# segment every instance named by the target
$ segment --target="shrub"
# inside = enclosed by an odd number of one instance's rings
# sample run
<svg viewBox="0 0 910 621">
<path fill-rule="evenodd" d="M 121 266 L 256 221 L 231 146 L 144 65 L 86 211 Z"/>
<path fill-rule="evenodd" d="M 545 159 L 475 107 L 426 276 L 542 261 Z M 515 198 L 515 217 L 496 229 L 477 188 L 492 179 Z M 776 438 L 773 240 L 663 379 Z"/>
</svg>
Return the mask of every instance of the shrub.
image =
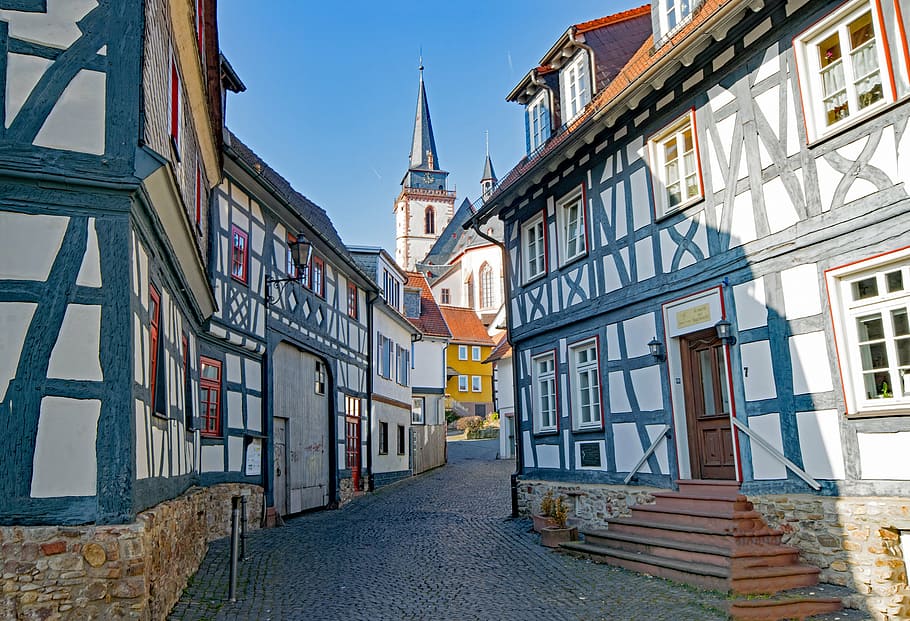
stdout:
<svg viewBox="0 0 910 621">
<path fill-rule="evenodd" d="M 496 426 L 500 418 L 499 413 L 494 411 L 486 415 L 485 422 L 485 426 Z"/>
<path fill-rule="evenodd" d="M 459 419 L 458 415 L 452 409 L 446 409 L 445 412 L 445 419 L 447 424 L 451 424 L 455 422 Z"/>
<path fill-rule="evenodd" d="M 554 499 L 552 490 L 548 490 L 543 497 L 540 504 L 540 514 L 546 516 L 551 516 L 553 511 L 554 503 Z"/>
<path fill-rule="evenodd" d="M 483 426 L 483 418 L 476 416 L 466 416 L 458 419 L 455 424 L 458 430 L 466 431 L 473 431 L 481 429 Z"/>
<path fill-rule="evenodd" d="M 562 495 L 555 501 L 555 503 L 551 517 L 552 517 L 557 528 L 567 528 L 568 510 L 568 506 L 564 503 Z"/>
</svg>

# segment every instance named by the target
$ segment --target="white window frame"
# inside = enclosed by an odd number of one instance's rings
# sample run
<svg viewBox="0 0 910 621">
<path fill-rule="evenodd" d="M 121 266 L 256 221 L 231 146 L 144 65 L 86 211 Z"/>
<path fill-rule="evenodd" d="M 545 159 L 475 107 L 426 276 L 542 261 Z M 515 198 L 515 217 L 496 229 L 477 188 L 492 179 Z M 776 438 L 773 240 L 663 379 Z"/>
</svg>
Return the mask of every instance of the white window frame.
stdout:
<svg viewBox="0 0 910 621">
<path fill-rule="evenodd" d="M 472 346 L 471 351 L 471 357 L 472 361 L 481 361 L 481 346 Z"/>
<path fill-rule="evenodd" d="M 589 67 L 589 59 L 587 50 L 580 48 L 578 53 L 563 66 L 560 71 L 560 78 L 562 97 L 563 122 L 568 123 L 578 116 L 584 109 L 591 99 L 591 83 Z"/>
<path fill-rule="evenodd" d="M 703 199 L 704 193 L 695 111 L 691 109 L 672 123 L 659 133 L 649 138 L 648 144 L 656 217 L 660 218 L 681 210 Z M 675 140 L 677 151 L 678 181 L 680 185 L 681 201 L 672 207 L 669 203 L 669 190 L 667 186 L 667 164 L 664 146 Z M 692 132 L 692 164 L 694 171 L 687 169 L 684 136 L 687 129 Z M 697 192 L 690 196 L 686 195 L 686 179 L 695 174 Z"/>
<path fill-rule="evenodd" d="M 471 392 L 479 393 L 483 391 L 482 384 L 482 376 L 472 375 L 471 378 Z"/>
<path fill-rule="evenodd" d="M 411 424 L 414 425 L 421 425 L 425 424 L 425 397 L 412 397 Z"/>
<path fill-rule="evenodd" d="M 468 345 L 458 345 L 458 359 L 462 361 L 468 360 Z"/>
<path fill-rule="evenodd" d="M 521 238 L 523 278 L 525 284 L 544 276 L 547 272 L 547 244 L 546 221 L 542 212 L 522 225 Z"/>
<path fill-rule="evenodd" d="M 569 369 L 569 380 L 572 395 L 571 414 L 573 429 L 579 430 L 586 429 L 603 429 L 603 422 L 600 365 L 599 338 L 595 337 L 571 345 L 568 349 Z M 589 359 L 581 363 L 578 362 L 578 354 L 583 351 L 593 352 L 594 360 Z M 588 402 L 585 405 L 585 396 Z"/>
<path fill-rule="evenodd" d="M 701 0 L 659 0 L 659 13 L 661 25 L 661 29 L 665 37 L 689 19 L 695 6 L 700 4 Z"/>
<path fill-rule="evenodd" d="M 558 432 L 559 409 L 558 404 L 558 386 L 556 368 L 556 351 L 549 351 L 532 358 L 533 414 L 534 433 Z M 541 370 L 540 366 L 541 362 L 549 362 L 549 369 Z M 545 390 L 549 407 L 544 408 L 543 399 Z"/>
<path fill-rule="evenodd" d="M 542 146 L 550 136 L 550 118 L 547 93 L 547 90 L 542 90 L 527 106 L 528 135 L 530 152 L 533 152 Z"/>
<path fill-rule="evenodd" d="M 858 263 L 828 270 L 826 274 L 837 351 L 848 416 L 910 415 L 910 368 L 902 376 L 896 349 L 892 311 L 903 309 L 910 313 L 910 247 Z M 885 342 L 888 365 L 884 370 L 891 379 L 890 392 L 892 397 L 877 396 L 871 398 L 866 395 L 861 353 L 860 338 L 857 326 L 858 318 L 881 313 L 885 338 L 876 340 Z M 852 286 L 856 282 L 875 277 L 878 289 L 877 295 L 854 301 Z M 903 282 L 903 290 L 888 293 L 884 274 L 900 271 Z"/>
<path fill-rule="evenodd" d="M 586 198 L 583 184 L 558 201 L 556 205 L 557 226 L 559 245 L 559 259 L 561 267 L 587 255 Z M 576 229 L 574 235 L 570 237 L 569 228 L 573 219 L 570 213 L 573 208 L 577 208 L 577 216 Z M 574 251 L 570 252 L 570 245 L 574 241 L 575 247 Z"/>
<path fill-rule="evenodd" d="M 468 375 L 458 375 L 458 392 L 468 392 Z"/>
<path fill-rule="evenodd" d="M 887 61 L 883 26 L 879 18 L 877 0 L 860 0 L 846 4 L 809 29 L 793 39 L 793 43 L 799 78 L 800 90 L 808 137 L 810 143 L 840 131 L 856 123 L 895 101 L 895 94 L 892 88 L 892 68 Z M 855 87 L 853 62 L 848 62 L 850 56 L 847 26 L 866 11 L 870 12 L 872 26 L 875 31 L 875 50 L 883 97 L 861 109 Z M 841 61 L 839 65 L 843 71 L 844 88 L 847 96 L 848 116 L 827 124 L 823 96 L 822 68 L 819 54 L 815 52 L 817 46 L 836 32 L 840 34 Z M 900 54 L 892 59 L 895 63 L 902 62 Z"/>
</svg>

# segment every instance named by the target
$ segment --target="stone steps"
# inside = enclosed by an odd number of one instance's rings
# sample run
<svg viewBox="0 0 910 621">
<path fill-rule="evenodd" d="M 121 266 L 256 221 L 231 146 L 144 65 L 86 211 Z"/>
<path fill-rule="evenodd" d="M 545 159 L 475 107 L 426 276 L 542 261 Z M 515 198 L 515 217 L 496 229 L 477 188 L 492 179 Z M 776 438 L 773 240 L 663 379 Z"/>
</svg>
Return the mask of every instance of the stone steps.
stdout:
<svg viewBox="0 0 910 621">
<path fill-rule="evenodd" d="M 798 549 L 781 544 L 782 533 L 769 527 L 745 495 L 740 494 L 739 483 L 726 481 L 678 481 L 679 492 L 656 492 L 654 504 L 631 506 L 631 517 L 608 520 L 608 529 L 583 531 L 584 541 L 564 543 L 561 548 L 571 553 L 632 570 L 711 589 L 742 595 L 775 594 L 817 585 L 819 569 L 799 562 Z M 801 594 L 737 600 L 730 607 L 732 618 L 744 621 L 756 621 L 801 618 L 839 610 L 842 602 L 838 597 L 822 597 Z"/>
</svg>

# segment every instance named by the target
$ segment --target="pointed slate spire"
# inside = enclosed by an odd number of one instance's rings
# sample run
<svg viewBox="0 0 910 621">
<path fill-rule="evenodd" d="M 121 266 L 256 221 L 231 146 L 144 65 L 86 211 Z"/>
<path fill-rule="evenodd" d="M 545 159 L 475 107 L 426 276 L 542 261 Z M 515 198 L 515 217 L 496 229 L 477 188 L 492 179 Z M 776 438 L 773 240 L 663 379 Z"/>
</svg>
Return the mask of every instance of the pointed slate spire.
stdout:
<svg viewBox="0 0 910 621">
<path fill-rule="evenodd" d="M 419 89 L 415 123 L 412 141 L 412 148 L 409 163 L 409 170 L 425 170 L 440 171 L 439 161 L 434 138 L 423 77 L 423 66 L 422 60 L 419 67 L 420 75 Z"/>
<path fill-rule="evenodd" d="M 495 174 L 489 152 L 489 148 L 488 131 L 486 137 L 486 156 L 483 173 L 481 180 L 482 192 L 482 197 L 485 201 L 490 195 L 497 182 L 496 174 Z"/>
</svg>

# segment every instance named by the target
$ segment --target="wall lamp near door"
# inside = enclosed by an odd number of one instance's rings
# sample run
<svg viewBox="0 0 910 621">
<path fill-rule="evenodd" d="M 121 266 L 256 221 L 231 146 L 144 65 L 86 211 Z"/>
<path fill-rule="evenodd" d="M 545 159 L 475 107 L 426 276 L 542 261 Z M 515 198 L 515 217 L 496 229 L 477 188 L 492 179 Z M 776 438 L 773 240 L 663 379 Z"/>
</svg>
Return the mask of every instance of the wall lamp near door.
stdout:
<svg viewBox="0 0 910 621">
<path fill-rule="evenodd" d="M 663 344 L 661 341 L 657 340 L 655 335 L 648 344 L 650 355 L 659 361 L 663 361 L 666 357 Z"/>
<path fill-rule="evenodd" d="M 308 242 L 303 234 L 299 234 L 294 241 L 288 244 L 296 274 L 285 278 L 272 278 L 266 277 L 266 304 L 274 304 L 279 300 L 285 286 L 290 282 L 299 282 L 306 269 L 308 268 L 312 252 L 312 245 Z M 274 285 L 274 296 L 272 295 L 273 291 Z"/>
<path fill-rule="evenodd" d="M 715 325 L 715 329 L 719 340 L 724 344 L 728 346 L 733 346 L 736 342 L 736 338 L 732 333 L 732 325 L 727 319 L 720 319 Z"/>
</svg>

